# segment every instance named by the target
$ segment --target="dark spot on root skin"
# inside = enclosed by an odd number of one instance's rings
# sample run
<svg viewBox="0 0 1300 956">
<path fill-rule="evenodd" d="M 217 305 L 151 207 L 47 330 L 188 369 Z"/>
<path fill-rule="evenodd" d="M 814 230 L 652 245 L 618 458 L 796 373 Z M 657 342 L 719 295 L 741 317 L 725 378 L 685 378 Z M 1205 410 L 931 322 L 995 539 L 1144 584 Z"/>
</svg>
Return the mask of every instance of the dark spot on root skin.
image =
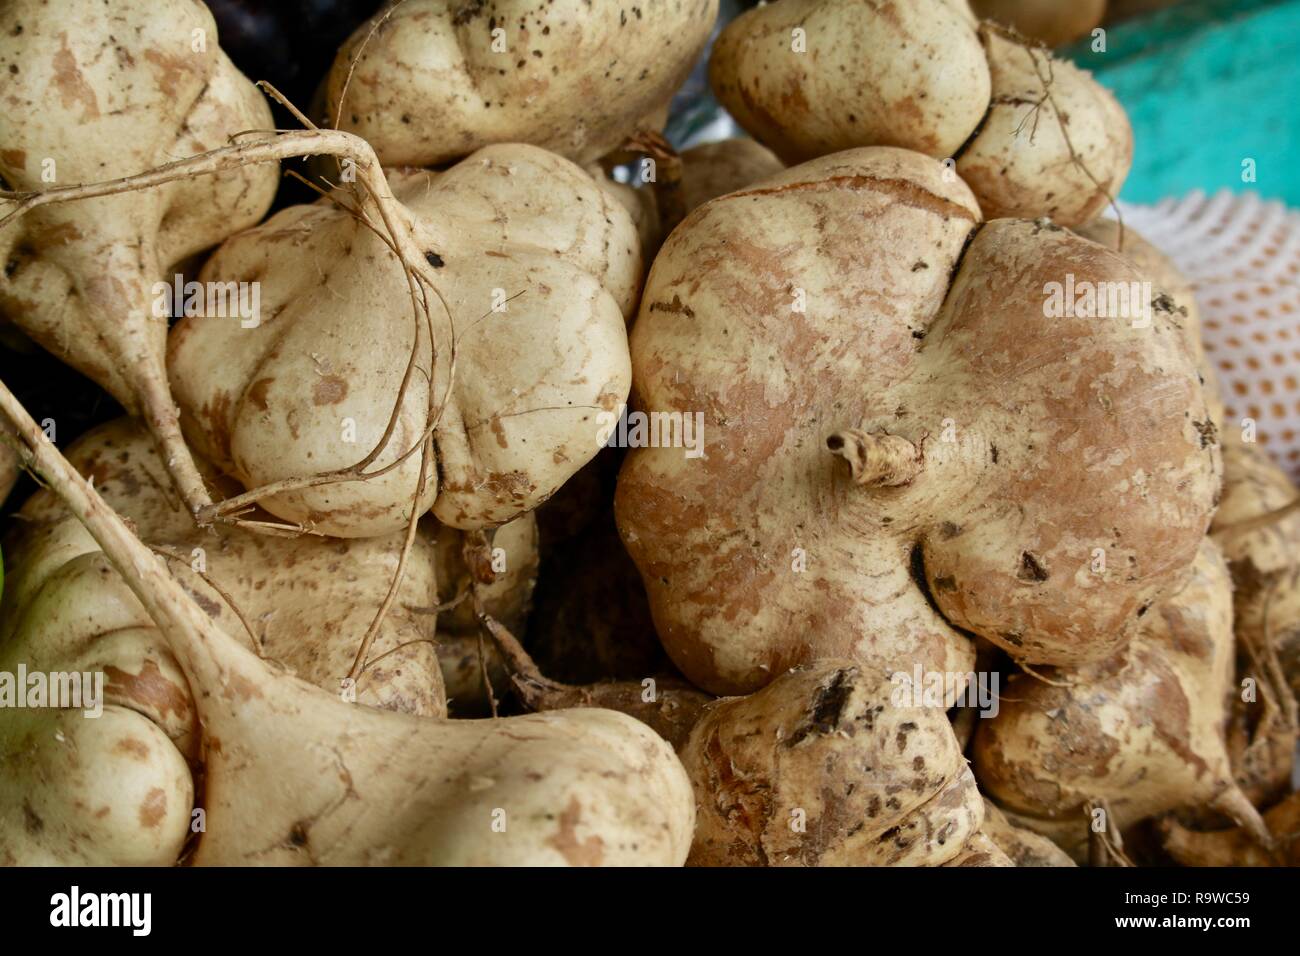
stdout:
<svg viewBox="0 0 1300 956">
<path fill-rule="evenodd" d="M 433 251 L 426 251 L 425 254 L 426 261 L 434 268 L 442 268 L 445 264 L 443 258 L 437 253 Z"/>
<path fill-rule="evenodd" d="M 854 673 L 853 669 L 843 669 L 836 672 L 830 682 L 818 687 L 812 706 L 808 722 L 799 728 L 789 739 L 788 746 L 793 747 L 804 739 L 815 734 L 824 736 L 833 733 L 838 729 L 844 710 L 847 706 L 852 693 Z"/>
<path fill-rule="evenodd" d="M 1021 564 L 1017 576 L 1019 580 L 1027 582 L 1040 583 L 1048 580 L 1049 573 L 1038 557 L 1031 552 L 1023 551 L 1021 557 Z"/>
<path fill-rule="evenodd" d="M 45 825 L 43 819 L 39 816 L 31 805 L 29 801 L 25 799 L 23 803 L 24 822 L 24 826 L 27 832 L 32 835 L 37 835 L 43 832 Z"/>
</svg>

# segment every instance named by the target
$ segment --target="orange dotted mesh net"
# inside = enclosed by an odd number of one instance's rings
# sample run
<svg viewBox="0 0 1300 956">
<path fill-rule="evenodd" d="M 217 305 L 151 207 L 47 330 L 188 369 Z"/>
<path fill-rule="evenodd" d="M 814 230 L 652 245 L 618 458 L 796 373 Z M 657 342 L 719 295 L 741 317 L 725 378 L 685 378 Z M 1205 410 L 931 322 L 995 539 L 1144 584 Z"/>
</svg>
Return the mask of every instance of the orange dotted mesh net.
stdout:
<svg viewBox="0 0 1300 956">
<path fill-rule="evenodd" d="M 1194 286 L 1201 313 L 1205 350 L 1220 379 L 1226 414 L 1224 427 L 1240 426 L 1244 417 L 1255 420 L 1258 442 L 1295 480 L 1300 479 L 1300 212 L 1253 195 L 1224 192 L 1208 197 L 1198 192 L 1151 206 L 1120 204 L 1124 222 L 1163 251 Z"/>
</svg>

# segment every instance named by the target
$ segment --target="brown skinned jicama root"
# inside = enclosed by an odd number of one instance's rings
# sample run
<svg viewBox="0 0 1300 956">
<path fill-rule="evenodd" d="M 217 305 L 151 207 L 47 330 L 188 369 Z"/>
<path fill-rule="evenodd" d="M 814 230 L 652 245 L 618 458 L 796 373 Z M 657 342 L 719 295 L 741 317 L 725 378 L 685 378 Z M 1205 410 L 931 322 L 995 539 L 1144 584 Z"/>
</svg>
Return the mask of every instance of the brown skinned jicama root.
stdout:
<svg viewBox="0 0 1300 956">
<path fill-rule="evenodd" d="M 69 184 L 132 174 L 175 158 L 222 146 L 237 132 L 271 127 L 271 113 L 262 97 L 218 48 L 215 23 L 204 5 L 180 0 L 104 4 L 96 0 L 67 0 L 58 4 L 16 0 L 0 11 L 0 67 L 9 99 L 0 119 L 0 203 L 0 313 L 55 355 L 95 381 L 146 422 L 189 509 L 196 512 L 211 500 L 184 443 L 164 364 L 169 309 L 156 309 L 159 282 L 170 288 L 180 262 L 260 219 L 274 196 L 278 178 L 274 165 L 229 168 L 212 177 L 175 179 L 149 189 L 100 196 L 70 205 L 48 204 L 15 218 L 27 191 L 55 192 Z"/>
<path fill-rule="evenodd" d="M 535 712 L 568 707 L 601 706 L 619 710 L 647 723 L 678 750 L 696 791 L 696 833 L 689 864 L 705 866 L 1015 865 L 981 832 L 983 804 L 944 711 L 895 701 L 896 682 L 870 678 L 849 661 L 822 661 L 788 672 L 751 696 L 714 700 L 692 688 L 665 680 L 615 681 L 574 687 L 546 679 L 510 632 L 485 614 L 481 620 L 505 656 L 519 700 Z"/>
<path fill-rule="evenodd" d="M 1125 646 L 1146 610 L 1185 581 L 1213 514 L 1220 467 L 1217 442 L 1206 439 L 1209 414 L 1193 358 L 1162 299 L 1149 304 L 1149 326 L 1118 317 L 1045 316 L 1044 290 L 1051 282 L 1140 283 L 1144 275 L 1119 256 L 1048 223 L 1006 220 L 983 224 L 971 191 L 921 154 L 879 147 L 826 156 L 707 203 L 689 215 L 654 260 L 632 337 L 636 408 L 702 419 L 705 455 L 693 460 L 679 447 L 633 448 L 620 473 L 615 509 L 620 531 L 645 583 L 657 629 L 671 658 L 693 684 L 717 694 L 749 693 L 799 662 L 845 656 L 882 671 L 970 672 L 973 631 L 1025 663 L 1071 664 L 1106 660 Z"/>
<path fill-rule="evenodd" d="M 207 282 L 261 281 L 263 318 L 256 328 L 186 318 L 171 333 L 168 361 L 188 434 L 207 456 L 251 491 L 219 504 L 219 514 L 256 502 L 279 517 L 337 537 L 361 537 L 390 532 L 410 524 L 414 486 L 423 481 L 414 512 L 431 511 L 444 525 L 471 530 L 505 523 L 540 504 L 597 451 L 597 413 L 611 411 L 626 399 L 630 378 L 624 317 L 636 303 L 641 271 L 638 239 L 629 215 L 576 166 L 533 146 L 488 146 L 447 172 L 396 171 L 382 211 L 390 227 L 379 233 L 372 199 L 343 210 L 328 200 L 287 209 L 217 249 L 199 276 Z M 394 232 L 401 237 L 401 260 L 391 254 Z M 418 260 L 418 290 L 405 266 Z M 301 268 L 304 261 L 319 262 L 321 270 Z M 413 454 L 430 438 L 428 453 Z"/>
<path fill-rule="evenodd" d="M 791 164 L 851 148 L 878 145 L 913 149 L 939 160 L 969 183 L 988 218 L 1046 216 L 1067 227 L 1094 219 L 1119 191 L 1130 168 L 1133 144 L 1128 118 L 1114 97 L 1088 74 L 1036 44 L 990 22 L 977 23 L 961 0 L 781 0 L 746 12 L 727 25 L 716 42 L 710 62 L 710 78 L 715 95 L 745 129 Z"/>
<path fill-rule="evenodd" d="M 973 763 L 981 788 L 1019 824 L 1049 836 L 1078 861 L 1083 858 L 1093 819 L 1088 808 L 1100 803 L 1109 808 L 1104 828 L 1121 834 L 1137 822 L 1183 807 L 1213 806 L 1248 828 L 1264 844 L 1270 839 L 1258 813 L 1233 780 L 1223 735 L 1233 677 L 1231 582 L 1218 548 L 1205 541 L 1190 581 L 1175 597 L 1153 607 L 1143 631 L 1113 660 L 1075 669 L 1056 668 L 1049 682 L 1020 674 L 1008 682 L 998 716 L 979 723 L 973 743 Z"/>
<path fill-rule="evenodd" d="M 1271 851 L 1261 845 L 1249 831 L 1243 828 L 1207 832 L 1188 829 L 1171 817 L 1160 822 L 1164 849 L 1179 863 L 1186 866 L 1250 866 L 1255 867 L 1300 866 L 1300 793 L 1296 791 L 1264 813 L 1264 821 L 1276 845 Z"/>
<path fill-rule="evenodd" d="M 8 390 L 0 383 L 0 410 L 18 430 L 27 464 L 64 499 L 150 614 L 194 694 L 202 736 L 206 828 L 193 854 L 194 864 L 579 864 L 681 863 L 688 851 L 693 820 L 690 784 L 668 746 L 635 720 L 606 711 L 590 710 L 498 720 L 448 722 L 356 707 L 271 667 L 223 633 L 118 516 L 55 450 Z M 72 758 L 52 780 L 69 804 L 80 795 L 71 785 L 87 755 L 71 751 Z M 19 852 L 35 852 L 19 839 Z"/>
<path fill-rule="evenodd" d="M 531 143 L 582 164 L 613 151 L 649 117 L 663 110 L 690 71 L 717 18 L 718 0 L 683 0 L 671 3 L 573 0 L 500 0 L 455 4 L 440 0 L 404 0 L 389 3 L 343 45 L 329 74 L 327 94 L 331 124 L 371 141 L 386 166 L 433 166 L 456 160 L 490 143 Z M 599 86 L 619 91 L 611 96 L 592 95 Z"/>
<path fill-rule="evenodd" d="M 983 803 L 943 710 L 893 702 L 894 682 L 867 676 L 860 668 L 845 661 L 822 661 L 777 677 L 768 687 L 747 697 L 722 699 L 708 706 L 680 753 L 697 792 L 696 834 L 689 863 L 696 865 L 786 865 L 935 866 L 964 858 L 964 865 L 991 865 L 971 860 L 971 855 L 986 851 L 982 835 Z"/>
</svg>

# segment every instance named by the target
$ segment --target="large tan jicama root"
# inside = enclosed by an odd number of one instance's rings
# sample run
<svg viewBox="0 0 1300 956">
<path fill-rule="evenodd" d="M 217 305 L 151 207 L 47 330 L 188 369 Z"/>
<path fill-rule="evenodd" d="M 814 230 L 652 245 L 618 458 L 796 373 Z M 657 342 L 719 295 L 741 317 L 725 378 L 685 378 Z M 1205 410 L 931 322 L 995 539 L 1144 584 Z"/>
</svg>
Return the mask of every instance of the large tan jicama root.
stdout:
<svg viewBox="0 0 1300 956">
<path fill-rule="evenodd" d="M 1300 792 L 1296 792 L 1271 808 L 1264 815 L 1264 821 L 1276 845 L 1271 851 L 1261 845 L 1251 832 L 1244 828 L 1207 832 L 1188 829 L 1172 817 L 1161 822 L 1164 849 L 1178 862 L 1190 866 L 1300 866 Z"/>
<path fill-rule="evenodd" d="M 499 720 L 445 722 L 352 705 L 271 667 L 224 634 L 103 500 L 54 449 L 9 391 L 0 384 L 0 408 L 21 434 L 26 463 L 62 496 L 155 622 L 194 694 L 202 736 L 205 826 L 192 860 L 201 864 L 402 864 L 681 863 L 688 850 L 693 820 L 691 787 L 671 749 L 644 726 L 620 714 L 590 710 Z M 78 800 L 89 809 L 102 778 L 84 775 L 87 763 L 108 758 L 102 749 L 90 754 L 72 748 L 66 738 L 41 738 L 57 758 L 44 780 L 61 799 L 45 811 L 76 819 Z M 42 826 L 25 827 L 8 805 L 2 856 L 55 862 L 69 856 L 64 844 Z"/>
<path fill-rule="evenodd" d="M 1025 36 L 1051 47 L 1061 46 L 1085 36 L 1101 23 L 1106 11 L 1107 0 L 971 0 L 971 6 L 979 17 L 997 22 L 1015 29 Z"/>
<path fill-rule="evenodd" d="M 171 492 L 165 471 L 145 432 L 130 419 L 117 419 L 83 436 L 66 453 L 71 464 L 91 480 L 106 503 L 132 524 L 138 536 L 167 560 L 170 572 L 221 630 L 268 661 L 333 694 L 352 696 L 360 703 L 422 715 L 443 716 L 447 712 L 442 677 L 434 644 L 436 617 L 410 609 L 438 603 L 437 553 L 424 535 L 416 537 L 394 606 L 379 624 L 366 667 L 351 684 L 345 684 L 357 647 L 394 575 L 403 547 L 403 534 L 357 540 L 272 536 L 226 525 L 201 530 Z M 105 561 L 98 546 L 53 492 L 43 489 L 25 503 L 5 552 L 11 574 L 0 629 L 0 649 L 47 663 L 46 669 L 86 670 L 78 661 L 56 667 L 52 657 L 72 650 L 102 657 L 120 629 L 130 626 L 153 648 L 162 645 L 149 617 L 116 575 L 104 577 Z M 168 695 L 190 712 L 190 690 L 174 679 L 174 666 L 166 654 L 161 660 L 145 655 L 118 680 L 143 696 L 165 682 L 148 668 L 165 671 Z M 200 472 L 213 489 L 229 488 L 210 466 L 199 458 Z M 97 611 L 84 620 L 74 613 L 88 607 Z M 121 618 L 99 611 L 119 608 Z"/>
<path fill-rule="evenodd" d="M 534 146 L 489 146 L 445 173 L 395 171 L 382 212 L 395 226 L 379 233 L 373 202 L 342 209 L 328 200 L 290 208 L 227 242 L 208 260 L 199 278 L 207 282 L 261 281 L 262 321 L 255 329 L 191 318 L 176 325 L 169 342 L 169 363 L 188 434 L 209 458 L 251 491 L 219 505 L 215 513 L 228 514 L 254 500 L 279 517 L 337 537 L 363 537 L 395 531 L 411 521 L 413 489 L 424 480 L 415 508 L 454 528 L 475 529 L 502 524 L 539 505 L 599 450 L 597 413 L 614 411 L 626 398 L 630 379 L 624 317 L 636 303 L 640 274 L 640 246 L 630 217 L 579 168 Z M 393 256 L 394 228 L 401 238 L 402 256 Z M 323 273 L 301 267 L 307 261 L 322 263 Z M 430 433 L 432 451 L 415 454 Z M 417 261 L 418 289 L 407 266 Z"/>
<path fill-rule="evenodd" d="M 272 126 L 267 103 L 218 47 L 215 23 L 204 5 L 181 0 L 128 0 L 109 5 L 96 0 L 13 0 L 0 11 L 0 74 L 5 77 L 6 105 L 0 113 L 0 190 L 0 228 L 0 312 L 55 355 L 91 378 L 147 423 L 187 506 L 194 512 L 211 501 L 182 437 L 164 366 L 169 310 L 156 308 L 159 282 L 171 287 L 180 262 L 258 220 L 271 203 L 278 179 L 274 164 L 229 168 L 214 176 L 176 179 L 148 189 L 101 196 L 73 204 L 47 204 L 12 219 L 27 191 L 49 192 L 75 184 L 133 174 L 176 159 L 225 145 L 232 134 Z M 204 321 L 239 323 L 235 317 Z"/>
<path fill-rule="evenodd" d="M 1143 631 L 1113 660 L 1076 669 L 1055 669 L 1049 681 L 1022 674 L 1008 682 L 997 717 L 980 722 L 973 743 L 973 763 L 981 788 L 1020 824 L 1048 835 L 1078 861 L 1085 855 L 1095 804 L 1108 808 L 1105 830 L 1119 833 L 1141 821 L 1178 808 L 1210 805 L 1246 826 L 1263 843 L 1269 838 L 1258 813 L 1234 781 L 1223 734 L 1233 679 L 1231 580 L 1216 546 L 1205 541 L 1190 581 L 1176 596 L 1152 608 Z"/>
<path fill-rule="evenodd" d="M 454 4 L 441 0 L 404 0 L 388 3 L 343 44 L 327 80 L 330 123 L 371 141 L 385 165 L 435 166 L 454 160 L 493 143 L 532 143 L 580 163 L 594 161 L 617 147 L 652 115 L 662 111 L 690 71 L 716 20 L 719 0 L 684 0 L 668 3 L 573 0 L 499 0 Z"/>
<path fill-rule="evenodd" d="M 1044 316 L 1049 283 L 1140 283 L 1145 276 L 1119 256 L 1048 223 L 1006 220 L 983 224 L 971 191 L 921 154 L 879 147 L 826 156 L 705 204 L 679 225 L 654 262 L 631 339 L 637 408 L 703 421 L 704 456 L 692 459 L 682 447 L 634 448 L 623 465 L 615 503 L 620 532 L 642 574 L 661 641 L 691 683 L 717 694 L 749 693 L 800 661 L 845 656 L 882 671 L 969 672 L 973 661 L 970 630 L 1027 663 L 1073 664 L 1109 659 L 1129 641 L 1146 609 L 1182 585 L 1206 533 L 1217 492 L 1220 464 L 1201 381 L 1167 302 L 1142 303 L 1151 324 L 1134 328 L 1140 317 Z"/>
<path fill-rule="evenodd" d="M 748 132 L 791 164 L 854 147 L 881 145 L 913 149 L 943 161 L 971 185 L 987 218 L 1047 216 L 1068 227 L 1094 219 L 1118 192 L 1130 169 L 1133 135 L 1125 113 L 1111 94 L 1088 74 L 1033 43 L 992 23 L 977 23 L 958 0 L 782 0 L 748 11 L 727 25 L 714 46 L 709 72 L 715 95 Z"/>
</svg>

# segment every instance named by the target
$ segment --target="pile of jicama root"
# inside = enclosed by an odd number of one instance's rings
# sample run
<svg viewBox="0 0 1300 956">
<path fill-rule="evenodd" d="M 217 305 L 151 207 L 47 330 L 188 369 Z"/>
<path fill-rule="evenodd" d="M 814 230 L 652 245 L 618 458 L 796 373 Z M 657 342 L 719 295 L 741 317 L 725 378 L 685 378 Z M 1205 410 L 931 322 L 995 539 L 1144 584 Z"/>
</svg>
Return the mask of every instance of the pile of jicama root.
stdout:
<svg viewBox="0 0 1300 956">
<path fill-rule="evenodd" d="M 1293 790 L 1300 661 L 1300 495 L 1242 422 L 1226 421 L 1202 347 L 1193 288 L 1156 249 L 1106 214 L 1127 175 L 1134 144 L 1125 112 L 1101 85 L 1013 25 L 979 19 L 964 0 L 775 0 L 717 28 L 718 1 L 399 0 L 356 28 L 308 105 L 244 75 L 222 50 L 213 15 L 193 0 L 11 0 L 0 5 L 0 321 L 0 492 L 30 475 L 38 487 L 6 519 L 0 634 L 0 864 L 1113 866 L 1300 864 L 1300 798 Z M 125 414 L 66 442 L 50 414 L 3 383 L 31 342 L 102 387 Z M 711 42 L 709 84 L 748 136 L 677 151 L 662 135 L 668 104 Z M 289 178 L 314 201 L 283 203 Z"/>
</svg>

